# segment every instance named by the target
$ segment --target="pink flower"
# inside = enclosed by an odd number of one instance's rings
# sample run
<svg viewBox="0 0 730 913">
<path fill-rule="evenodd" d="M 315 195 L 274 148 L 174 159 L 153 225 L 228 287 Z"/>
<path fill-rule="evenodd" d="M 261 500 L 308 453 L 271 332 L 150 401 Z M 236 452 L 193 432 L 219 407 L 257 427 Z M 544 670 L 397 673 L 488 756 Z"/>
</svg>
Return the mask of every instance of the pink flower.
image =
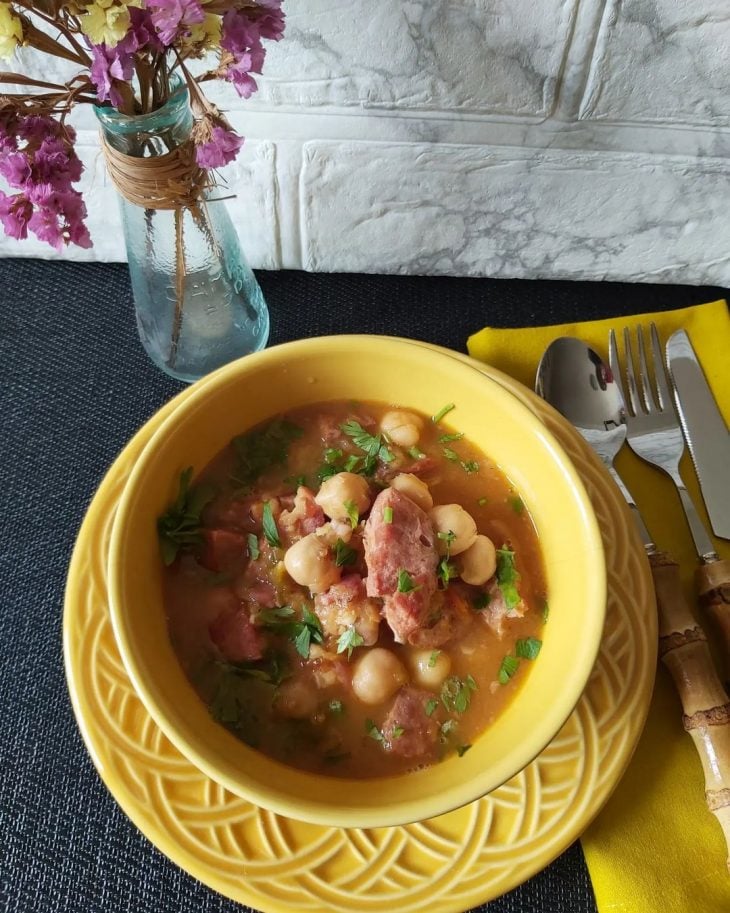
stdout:
<svg viewBox="0 0 730 913">
<path fill-rule="evenodd" d="M 19 118 L 15 111 L 11 108 L 4 108 L 0 110 L 0 153 L 8 153 L 17 149 L 18 145 L 18 128 Z"/>
<path fill-rule="evenodd" d="M 229 52 L 234 58 L 227 68 L 225 76 L 228 81 L 232 82 L 239 95 L 248 99 L 258 87 L 251 73 L 261 73 L 266 53 L 261 43 L 258 23 L 250 21 L 243 11 L 229 10 L 223 18 L 221 47 Z"/>
<path fill-rule="evenodd" d="M 147 7 L 153 10 L 151 18 L 158 35 L 164 45 L 170 47 L 179 35 L 189 34 L 189 26 L 203 22 L 204 14 L 202 7 L 196 0 L 148 0 Z"/>
<path fill-rule="evenodd" d="M 91 239 L 83 221 L 87 213 L 80 193 L 71 189 L 64 192 L 53 191 L 46 195 L 41 204 L 37 206 L 27 225 L 39 239 L 48 243 L 60 251 L 64 244 L 73 243 L 83 248 L 91 248 Z"/>
<path fill-rule="evenodd" d="M 208 169 L 221 167 L 234 160 L 245 139 L 235 133 L 220 126 L 215 126 L 212 130 L 212 135 L 210 140 L 196 147 L 196 160 L 199 167 Z"/>
<path fill-rule="evenodd" d="M 0 160 L 0 173 L 12 188 L 22 188 L 31 175 L 31 167 L 25 155 L 21 152 L 17 152 L 6 156 Z"/>
<path fill-rule="evenodd" d="M 257 22 L 259 28 L 261 37 L 265 39 L 269 39 L 277 41 L 282 38 L 285 27 L 285 16 L 281 9 L 282 0 L 258 0 L 260 6 L 268 9 L 270 11 L 260 16 Z"/>
<path fill-rule="evenodd" d="M 10 237 L 20 240 L 27 238 L 28 223 L 33 213 L 33 205 L 21 194 L 10 196 L 0 191 L 0 217 L 5 233 Z"/>
<path fill-rule="evenodd" d="M 120 106 L 122 99 L 115 85 L 116 80 L 127 81 L 131 79 L 134 67 L 134 61 L 133 52 L 122 47 L 128 39 L 110 49 L 103 45 L 91 45 L 92 61 L 90 72 L 91 78 L 97 88 L 97 96 L 100 101 L 108 100 L 116 107 Z"/>
</svg>

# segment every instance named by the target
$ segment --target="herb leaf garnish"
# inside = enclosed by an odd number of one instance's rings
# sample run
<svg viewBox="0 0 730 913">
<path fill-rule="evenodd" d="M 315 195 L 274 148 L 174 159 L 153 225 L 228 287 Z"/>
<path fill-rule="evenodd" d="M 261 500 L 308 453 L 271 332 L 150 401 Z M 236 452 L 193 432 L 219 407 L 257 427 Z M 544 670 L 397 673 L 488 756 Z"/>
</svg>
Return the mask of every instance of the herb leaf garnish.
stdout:
<svg viewBox="0 0 730 913">
<path fill-rule="evenodd" d="M 338 538 L 333 548 L 334 549 L 335 561 L 336 566 L 340 567 L 354 564 L 357 559 L 357 552 L 346 544 L 342 539 Z"/>
<path fill-rule="evenodd" d="M 329 701 L 328 708 L 331 713 L 338 715 L 344 714 L 344 705 L 342 701 L 337 699 L 333 699 Z"/>
<path fill-rule="evenodd" d="M 456 750 L 458 757 L 462 757 L 472 746 L 469 744 L 465 744 L 467 745 L 457 746 Z"/>
<path fill-rule="evenodd" d="M 512 509 L 518 516 L 523 514 L 525 507 L 524 503 L 521 498 L 517 495 L 516 495 L 509 498 L 508 501 Z"/>
<path fill-rule="evenodd" d="M 522 601 L 516 585 L 521 578 L 515 567 L 515 552 L 504 546 L 497 550 L 497 568 L 496 575 L 498 584 L 508 610 L 513 609 Z"/>
<path fill-rule="evenodd" d="M 393 508 L 389 505 L 383 508 L 383 522 L 387 524 L 391 524 L 393 520 Z"/>
<path fill-rule="evenodd" d="M 188 467 L 180 475 L 178 494 L 174 502 L 163 515 L 158 518 L 157 529 L 163 563 L 167 566 L 171 565 L 181 550 L 198 544 L 202 541 L 200 517 L 203 509 L 215 495 L 212 487 L 204 484 L 191 489 L 190 485 L 193 474 L 193 467 Z"/>
<path fill-rule="evenodd" d="M 438 699 L 432 698 L 426 702 L 425 707 L 425 712 L 428 717 L 432 716 L 432 715 L 438 707 L 439 703 Z"/>
<path fill-rule="evenodd" d="M 445 680 L 441 690 L 441 700 L 447 710 L 452 712 L 463 713 L 468 709 L 471 699 L 471 693 L 478 689 L 474 679 L 471 675 L 467 675 L 465 679 L 461 679 L 456 676 L 451 676 Z"/>
<path fill-rule="evenodd" d="M 375 470 L 377 461 L 388 463 L 393 461 L 394 455 L 384 442 L 382 434 L 373 435 L 368 432 L 356 421 L 351 420 L 340 425 L 340 429 L 353 440 L 354 444 L 366 454 L 362 471 L 366 476 L 372 475 Z"/>
<path fill-rule="evenodd" d="M 276 419 L 264 427 L 236 437 L 231 442 L 237 458 L 237 464 L 233 477 L 234 481 L 244 487 L 249 487 L 270 467 L 286 463 L 290 443 L 302 435 L 303 429 L 286 419 Z"/>
<path fill-rule="evenodd" d="M 491 601 L 491 597 L 487 592 L 477 593 L 472 602 L 473 607 L 477 611 L 481 611 L 487 607 Z"/>
<path fill-rule="evenodd" d="M 365 729 L 368 735 L 374 740 L 382 743 L 384 739 L 383 733 L 378 728 L 372 720 L 368 718 L 365 721 Z"/>
<path fill-rule="evenodd" d="M 251 560 L 255 561 L 260 557 L 260 552 L 258 538 L 255 533 L 249 533 L 247 536 L 248 553 Z"/>
<path fill-rule="evenodd" d="M 321 624 L 318 617 L 309 609 L 305 605 L 302 609 L 302 620 L 292 620 L 294 612 L 291 606 L 282 606 L 262 611 L 258 617 L 260 623 L 273 633 L 288 637 L 293 643 L 298 653 L 306 660 L 309 656 L 311 642 L 322 644 L 324 639 Z"/>
<path fill-rule="evenodd" d="M 281 542 L 276 522 L 273 516 L 272 509 L 270 501 L 266 501 L 263 506 L 262 521 L 263 533 L 268 543 L 273 547 L 281 547 Z"/>
<path fill-rule="evenodd" d="M 349 626 L 340 636 L 337 643 L 337 654 L 347 651 L 348 660 L 351 656 L 353 649 L 363 644 L 364 640 L 361 634 L 356 630 L 354 626 Z"/>
<path fill-rule="evenodd" d="M 416 591 L 421 588 L 421 585 L 416 585 L 409 573 L 404 568 L 398 571 L 397 586 L 397 592 L 407 594 Z"/>
<path fill-rule="evenodd" d="M 432 422 L 437 423 L 441 421 L 447 414 L 455 408 L 455 403 L 449 403 L 444 406 L 436 413 L 432 417 Z"/>
<path fill-rule="evenodd" d="M 435 668 L 438 658 L 441 654 L 441 650 L 436 649 L 432 651 L 429 657 L 427 664 L 429 668 Z"/>
<path fill-rule="evenodd" d="M 518 639 L 516 643 L 515 653 L 518 657 L 530 660 L 536 659 L 540 651 L 542 645 L 542 641 L 534 637 L 530 637 Z"/>
<path fill-rule="evenodd" d="M 503 685 L 507 684 L 517 671 L 519 667 L 519 659 L 516 658 L 510 655 L 506 655 L 503 659 L 500 666 L 498 674 L 498 682 Z"/>
<path fill-rule="evenodd" d="M 455 433 L 448 433 L 441 435 L 438 439 L 438 443 L 447 443 L 461 440 L 464 436 L 464 432 L 457 432 Z"/>
<path fill-rule="evenodd" d="M 351 500 L 346 500 L 343 505 L 347 513 L 348 518 L 353 529 L 357 527 L 359 520 L 359 512 L 356 504 Z"/>
</svg>

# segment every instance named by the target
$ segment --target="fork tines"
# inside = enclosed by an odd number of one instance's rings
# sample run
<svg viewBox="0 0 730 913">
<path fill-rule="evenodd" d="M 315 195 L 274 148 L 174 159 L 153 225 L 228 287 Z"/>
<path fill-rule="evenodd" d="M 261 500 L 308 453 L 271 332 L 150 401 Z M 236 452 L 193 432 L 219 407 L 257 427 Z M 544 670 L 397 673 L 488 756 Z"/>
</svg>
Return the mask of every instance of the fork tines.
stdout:
<svg viewBox="0 0 730 913">
<path fill-rule="evenodd" d="M 638 345 L 639 379 L 637 384 L 635 369 L 635 363 L 629 327 L 624 327 L 623 336 L 625 353 L 626 389 L 627 393 L 625 397 L 627 408 L 631 416 L 635 416 L 668 410 L 674 411 L 673 401 L 668 382 L 656 325 L 652 322 L 650 326 L 651 354 L 655 387 L 651 384 L 651 376 L 647 356 L 643 329 L 640 325 L 636 331 Z M 622 387 L 620 363 L 615 331 L 611 329 L 609 337 L 609 364 L 616 380 Z"/>
</svg>

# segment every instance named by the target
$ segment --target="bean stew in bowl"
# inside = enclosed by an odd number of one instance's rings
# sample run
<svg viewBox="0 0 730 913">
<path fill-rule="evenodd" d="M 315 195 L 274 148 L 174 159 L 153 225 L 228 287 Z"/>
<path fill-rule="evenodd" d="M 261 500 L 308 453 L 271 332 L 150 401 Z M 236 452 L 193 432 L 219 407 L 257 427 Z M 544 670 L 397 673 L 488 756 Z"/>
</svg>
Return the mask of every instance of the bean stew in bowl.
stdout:
<svg viewBox="0 0 730 913">
<path fill-rule="evenodd" d="M 148 711 L 176 746 L 203 771 L 235 793 L 289 817 L 348 826 L 388 825 L 431 817 L 479 797 L 522 769 L 559 729 L 582 692 L 599 644 L 605 600 L 605 572 L 597 525 L 582 485 L 556 442 L 523 404 L 473 367 L 415 344 L 372 337 L 337 337 L 289 344 L 242 360 L 211 375 L 167 420 L 148 444 L 127 485 L 114 523 L 109 566 L 112 621 L 125 665 Z"/>
</svg>

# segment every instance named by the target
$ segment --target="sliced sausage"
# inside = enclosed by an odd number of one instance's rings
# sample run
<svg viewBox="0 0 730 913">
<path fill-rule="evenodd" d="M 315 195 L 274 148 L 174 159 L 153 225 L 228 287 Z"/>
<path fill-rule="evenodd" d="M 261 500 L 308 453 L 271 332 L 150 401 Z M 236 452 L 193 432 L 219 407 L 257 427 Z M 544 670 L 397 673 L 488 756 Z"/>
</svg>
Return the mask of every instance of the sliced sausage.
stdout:
<svg viewBox="0 0 730 913">
<path fill-rule="evenodd" d="M 435 757 L 438 747 L 439 727 L 437 721 L 426 714 L 426 706 L 433 695 L 429 692 L 406 686 L 399 691 L 382 727 L 384 748 L 402 757 L 416 760 L 429 761 Z"/>
</svg>

